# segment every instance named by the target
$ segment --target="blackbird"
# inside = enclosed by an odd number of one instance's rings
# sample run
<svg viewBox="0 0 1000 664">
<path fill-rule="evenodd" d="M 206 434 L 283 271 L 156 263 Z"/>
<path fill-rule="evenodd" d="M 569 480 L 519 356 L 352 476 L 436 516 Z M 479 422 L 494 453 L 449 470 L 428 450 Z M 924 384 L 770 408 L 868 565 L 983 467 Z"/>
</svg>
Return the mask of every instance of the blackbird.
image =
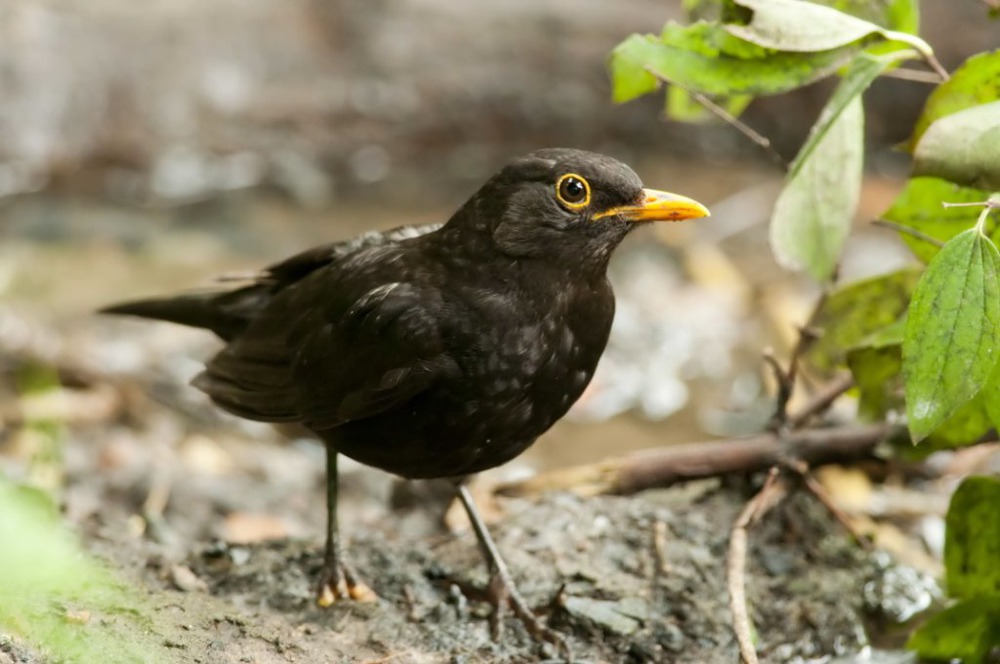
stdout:
<svg viewBox="0 0 1000 664">
<path fill-rule="evenodd" d="M 227 344 L 192 382 L 225 411 L 256 421 L 302 424 L 325 443 L 327 458 L 327 530 L 324 562 L 318 584 L 318 602 L 325 607 L 342 598 L 375 598 L 342 560 L 336 517 L 338 454 L 407 478 L 453 478 L 489 567 L 494 629 L 506 603 L 536 638 L 562 642 L 537 620 L 518 592 L 461 478 L 514 459 L 565 414 L 590 381 L 608 338 L 616 303 L 606 273 L 610 255 L 629 232 L 644 222 L 680 220 L 708 216 L 708 209 L 691 199 L 645 188 L 630 167 L 601 154 L 561 148 L 539 150 L 512 161 L 489 180 L 443 225 L 409 226 L 311 249 L 268 267 L 241 286 L 113 305 L 102 311 L 162 320 L 211 330 Z"/>
</svg>

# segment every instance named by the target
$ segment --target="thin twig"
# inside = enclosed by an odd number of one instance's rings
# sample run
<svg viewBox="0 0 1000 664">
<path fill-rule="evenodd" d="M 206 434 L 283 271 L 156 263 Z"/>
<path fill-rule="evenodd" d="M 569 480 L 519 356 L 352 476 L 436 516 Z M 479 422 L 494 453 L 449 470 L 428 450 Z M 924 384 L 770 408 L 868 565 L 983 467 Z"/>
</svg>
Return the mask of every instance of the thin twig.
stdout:
<svg viewBox="0 0 1000 664">
<path fill-rule="evenodd" d="M 790 166 L 773 147 L 770 140 L 728 112 L 705 95 L 678 84 L 666 78 L 647 68 L 648 72 L 660 81 L 669 85 L 673 85 L 686 91 L 693 99 L 719 118 L 739 131 L 754 143 L 765 150 L 777 164 L 787 171 Z"/>
<path fill-rule="evenodd" d="M 904 68 L 894 69 L 881 73 L 881 77 L 892 78 L 903 80 L 936 85 L 941 82 L 940 75 L 936 73 Z"/>
<path fill-rule="evenodd" d="M 732 528 L 727 559 L 727 584 L 735 634 L 739 647 L 741 658 L 744 664 L 758 664 L 758 659 L 752 637 L 752 630 L 746 598 L 746 567 L 748 528 L 759 519 L 781 499 L 785 492 L 785 487 L 779 480 L 779 466 L 773 466 L 770 471 L 761 490 L 748 502 L 740 513 Z"/>
<path fill-rule="evenodd" d="M 825 412 L 833 403 L 838 398 L 850 389 L 854 384 L 853 378 L 849 375 L 845 374 L 836 379 L 811 398 L 800 411 L 787 417 L 787 425 L 792 429 L 800 428 L 812 418 Z"/>
<path fill-rule="evenodd" d="M 656 573 L 660 575 L 667 575 L 670 571 L 670 566 L 666 551 L 667 545 L 667 525 L 662 519 L 657 519 L 653 525 L 653 547 L 657 565 L 656 569 Z"/>
<path fill-rule="evenodd" d="M 792 350 L 788 368 L 784 369 L 773 355 L 773 351 L 769 349 L 764 350 L 763 358 L 773 371 L 778 384 L 778 393 L 776 397 L 776 406 L 769 425 L 770 430 L 776 432 L 782 431 L 788 426 L 789 420 L 787 408 L 793 393 L 798 373 L 799 362 L 801 357 L 816 338 L 816 332 L 808 327 L 800 327 L 798 338 Z M 820 309 L 827 296 L 824 292 L 815 308 Z"/>
<path fill-rule="evenodd" d="M 826 508 L 830 513 L 847 531 L 861 547 L 867 550 L 871 550 L 872 546 L 870 539 L 863 533 L 859 531 L 849 517 L 839 508 L 825 489 L 807 469 L 801 475 L 805 485 L 810 491 Z"/>
<path fill-rule="evenodd" d="M 782 367 L 774 355 L 772 349 L 766 349 L 763 354 L 763 360 L 771 369 L 777 384 L 777 389 L 775 409 L 771 417 L 768 428 L 772 432 L 781 431 L 786 426 L 788 418 L 787 411 L 787 406 L 792 394 L 794 383 L 794 377 L 791 370 L 787 371 Z"/>
<path fill-rule="evenodd" d="M 943 242 L 933 237 L 915 229 L 886 219 L 877 218 L 871 221 L 873 225 L 887 228 L 910 235 L 920 240 L 928 243 L 939 248 L 943 246 Z"/>
</svg>

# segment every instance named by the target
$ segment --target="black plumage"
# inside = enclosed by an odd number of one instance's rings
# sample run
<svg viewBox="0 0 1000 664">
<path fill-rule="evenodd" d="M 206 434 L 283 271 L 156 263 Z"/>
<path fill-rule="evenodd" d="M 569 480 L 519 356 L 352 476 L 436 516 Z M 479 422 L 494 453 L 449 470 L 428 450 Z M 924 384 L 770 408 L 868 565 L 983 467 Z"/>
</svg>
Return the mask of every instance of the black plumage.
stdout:
<svg viewBox="0 0 1000 664">
<path fill-rule="evenodd" d="M 614 312 L 614 296 L 605 274 L 611 252 L 639 222 L 707 216 L 707 209 L 690 199 L 645 189 L 632 169 L 609 157 L 570 149 L 547 149 L 516 159 L 494 176 L 443 225 L 402 228 L 313 249 L 266 268 L 248 284 L 227 290 L 140 301 L 109 307 L 106 312 L 160 319 L 210 329 L 228 343 L 193 382 L 225 410 L 256 421 L 301 423 L 326 442 L 331 460 L 331 509 L 335 498 L 337 453 L 408 478 L 460 477 L 502 464 L 521 453 L 567 411 L 588 384 L 606 344 Z M 328 602 L 359 584 L 341 572 L 334 517 L 332 513 L 327 563 L 320 593 Z M 492 573 L 507 576 L 501 561 L 490 561 Z M 463 501 L 477 519 L 466 492 L 460 489 Z"/>
</svg>

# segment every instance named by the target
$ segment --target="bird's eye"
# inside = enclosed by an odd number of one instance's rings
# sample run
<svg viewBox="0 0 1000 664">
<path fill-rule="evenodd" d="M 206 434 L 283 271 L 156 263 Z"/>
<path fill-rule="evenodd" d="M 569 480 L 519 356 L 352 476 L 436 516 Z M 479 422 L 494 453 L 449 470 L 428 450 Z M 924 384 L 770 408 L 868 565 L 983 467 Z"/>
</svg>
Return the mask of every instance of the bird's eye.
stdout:
<svg viewBox="0 0 1000 664">
<path fill-rule="evenodd" d="M 591 195 L 589 183 L 581 176 L 574 174 L 566 174 L 559 178 L 556 187 L 556 194 L 559 202 L 569 209 L 574 211 L 581 210 L 589 204 Z"/>
</svg>

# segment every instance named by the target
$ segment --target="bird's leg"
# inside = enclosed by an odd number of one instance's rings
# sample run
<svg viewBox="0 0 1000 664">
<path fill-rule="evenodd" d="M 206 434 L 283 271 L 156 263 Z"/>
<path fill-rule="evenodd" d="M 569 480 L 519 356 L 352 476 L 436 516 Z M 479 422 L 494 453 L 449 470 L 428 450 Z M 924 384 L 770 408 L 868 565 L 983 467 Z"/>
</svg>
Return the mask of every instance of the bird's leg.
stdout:
<svg viewBox="0 0 1000 664">
<path fill-rule="evenodd" d="M 350 569 L 342 560 L 337 516 L 338 476 L 337 465 L 338 453 L 332 445 L 326 443 L 327 474 L 326 479 L 327 501 L 327 520 L 324 561 L 320 574 L 317 591 L 317 604 L 325 609 L 339 600 L 348 598 L 360 601 L 374 601 L 378 599 L 376 594 L 365 584 L 359 581 Z"/>
<path fill-rule="evenodd" d="M 517 590 L 509 571 L 485 525 L 469 491 L 464 484 L 457 484 L 457 493 L 467 513 L 488 566 L 490 576 L 488 592 L 494 609 L 491 619 L 491 626 L 494 640 L 499 640 L 501 636 L 505 604 L 509 606 L 534 639 L 547 642 L 568 653 L 569 648 L 562 636 L 550 629 L 537 617 Z"/>
</svg>

